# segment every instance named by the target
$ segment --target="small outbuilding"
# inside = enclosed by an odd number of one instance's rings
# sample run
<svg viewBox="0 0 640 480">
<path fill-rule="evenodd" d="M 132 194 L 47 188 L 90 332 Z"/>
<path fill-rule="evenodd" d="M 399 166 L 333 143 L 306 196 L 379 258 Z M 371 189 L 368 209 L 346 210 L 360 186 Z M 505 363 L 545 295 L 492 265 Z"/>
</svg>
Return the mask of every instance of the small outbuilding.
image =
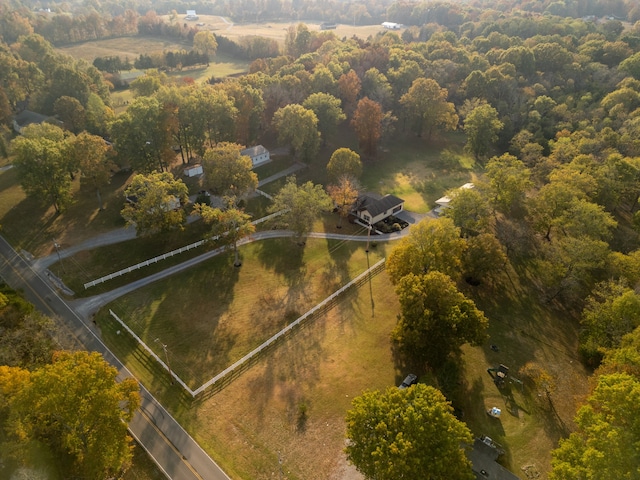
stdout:
<svg viewBox="0 0 640 480">
<path fill-rule="evenodd" d="M 202 174 L 203 173 L 203 169 L 202 165 L 198 164 L 190 166 L 189 166 L 184 169 L 184 175 L 188 177 L 194 177 Z"/>
<path fill-rule="evenodd" d="M 441 214 L 444 210 L 448 208 L 452 198 L 446 195 L 436 200 L 435 204 L 438 205 L 434 210 L 435 214 Z M 463 185 L 457 190 L 470 189 L 474 188 L 474 183 L 467 183 Z"/>
<path fill-rule="evenodd" d="M 386 218 L 403 210 L 404 200 L 390 194 L 380 197 L 371 193 L 367 193 L 360 196 L 356 202 L 353 214 L 359 219 L 367 224 L 372 225 L 378 223 Z"/>
<path fill-rule="evenodd" d="M 239 153 L 243 156 L 247 156 L 251 158 L 253 169 L 257 166 L 261 165 L 270 161 L 270 152 L 265 147 L 261 145 L 250 147 L 243 150 Z"/>
</svg>

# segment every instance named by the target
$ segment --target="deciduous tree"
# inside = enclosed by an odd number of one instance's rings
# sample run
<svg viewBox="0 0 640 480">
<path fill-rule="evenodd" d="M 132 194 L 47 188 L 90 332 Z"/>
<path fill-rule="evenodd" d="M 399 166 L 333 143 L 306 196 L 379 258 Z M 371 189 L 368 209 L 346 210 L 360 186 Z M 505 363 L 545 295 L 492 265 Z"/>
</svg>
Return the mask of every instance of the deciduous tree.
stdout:
<svg viewBox="0 0 640 480">
<path fill-rule="evenodd" d="M 491 147 L 498 140 L 498 134 L 505 125 L 499 120 L 497 110 L 487 104 L 483 104 L 473 109 L 465 119 L 464 125 L 464 129 L 467 136 L 467 143 L 465 147 L 477 160 L 486 157 L 489 152 Z"/>
<path fill-rule="evenodd" d="M 335 132 L 338 124 L 345 120 L 346 116 L 342 110 L 340 104 L 340 100 L 332 95 L 325 93 L 314 93 L 308 97 L 303 103 L 304 107 L 314 112 L 318 119 L 318 128 L 325 140 L 327 136 Z"/>
<path fill-rule="evenodd" d="M 496 210 L 506 214 L 510 214 L 523 207 L 526 193 L 531 186 L 530 176 L 530 172 L 523 162 L 509 154 L 504 154 L 499 157 L 494 157 L 487 163 L 486 170 L 487 177 L 489 178 L 489 189 L 493 205 Z"/>
<path fill-rule="evenodd" d="M 211 56 L 215 56 L 218 46 L 218 44 L 215 37 L 213 33 L 206 31 L 200 31 L 195 34 L 193 40 L 193 44 L 194 48 L 198 53 L 202 53 L 207 55 L 207 66 Z"/>
<path fill-rule="evenodd" d="M 393 332 L 394 339 L 399 342 L 401 348 L 409 357 L 427 362 L 432 368 L 438 368 L 445 362 L 449 354 L 455 351 L 466 342 L 477 346 L 485 339 L 488 321 L 483 312 L 478 309 L 473 301 L 460 292 L 449 276 L 436 270 L 422 275 L 408 274 L 401 278 L 396 288 L 402 314 Z"/>
<path fill-rule="evenodd" d="M 454 416 L 452 407 L 441 392 L 433 387 L 419 383 L 403 390 L 391 386 L 385 391 L 368 391 L 354 399 L 346 417 L 348 443 L 345 449 L 348 459 L 367 479 L 392 480 L 403 478 L 427 478 L 431 480 L 474 479 L 470 463 L 465 454 L 465 445 L 472 445 L 472 435 L 466 425 Z"/>
<path fill-rule="evenodd" d="M 352 179 L 358 179 L 362 172 L 362 163 L 359 155 L 355 152 L 347 148 L 340 148 L 334 151 L 327 165 L 327 173 L 330 181 L 336 183 L 341 177 L 348 177 Z"/>
<path fill-rule="evenodd" d="M 21 294 L 12 290 L 8 287 L 0 285 L 0 329 L 3 333 L 0 337 L 0 365 L 30 369 L 40 367 L 50 362 L 55 346 L 53 338 L 55 327 L 51 319 L 36 311 L 32 304 L 28 303 Z"/>
<path fill-rule="evenodd" d="M 251 222 L 251 216 L 236 208 L 228 208 L 223 210 L 202 204 L 197 204 L 194 210 L 195 213 L 201 216 L 204 222 L 212 226 L 210 233 L 210 237 L 217 237 L 220 241 L 233 246 L 234 254 L 234 266 L 241 266 L 237 244 L 243 238 L 251 234 L 255 231 L 255 227 Z"/>
<path fill-rule="evenodd" d="M 288 177 L 285 185 L 274 198 L 273 203 L 268 210 L 272 213 L 284 211 L 284 214 L 280 216 L 282 222 L 295 232 L 298 243 L 302 242 L 303 237 L 309 233 L 321 213 L 331 211 L 333 207 L 333 203 L 331 199 L 323 189 L 321 185 L 315 185 L 311 182 L 307 182 L 299 186 L 296 184 L 295 177 Z"/>
<path fill-rule="evenodd" d="M 86 113 L 84 108 L 80 102 L 76 98 L 64 96 L 62 96 L 55 101 L 53 105 L 53 111 L 64 124 L 67 129 L 76 134 L 85 129 L 86 123 Z"/>
<path fill-rule="evenodd" d="M 597 381 L 597 385 L 585 404 L 579 409 L 575 419 L 578 429 L 566 439 L 560 440 L 558 448 L 552 452 L 552 470 L 549 475 L 549 480 L 580 480 L 588 478 L 635 478 L 639 475 L 640 453 L 637 446 L 640 441 L 640 427 L 637 422 L 640 417 L 640 382 L 638 378 L 625 373 L 614 373 L 600 376 Z"/>
<path fill-rule="evenodd" d="M 109 155 L 111 149 L 101 137 L 83 132 L 75 137 L 71 143 L 70 153 L 81 174 L 81 183 L 86 185 L 95 190 L 99 205 L 99 209 L 103 211 L 103 204 L 102 200 L 101 189 L 110 183 L 112 174 L 116 167 Z"/>
<path fill-rule="evenodd" d="M 454 130 L 458 122 L 458 117 L 455 111 L 455 107 L 453 103 L 447 101 L 448 91 L 440 86 L 435 80 L 427 78 L 418 78 L 413 83 L 407 92 L 401 97 L 400 102 L 404 107 L 409 119 L 413 122 L 416 133 L 421 137 L 424 133 L 430 140 L 435 130 L 439 129 L 448 130 Z"/>
<path fill-rule="evenodd" d="M 581 323 L 583 327 L 580 346 L 582 353 L 591 361 L 596 363 L 600 361 L 605 350 L 618 347 L 623 336 L 631 332 L 640 325 L 640 296 L 634 290 L 612 281 L 597 285 L 591 295 L 587 298 L 586 305 L 582 312 Z"/>
<path fill-rule="evenodd" d="M 127 434 L 127 425 L 140 404 L 137 382 L 130 378 L 116 383 L 117 370 L 106 362 L 99 353 L 78 352 L 59 352 L 52 363 L 34 371 L 29 376 L 22 374 L 9 399 L 10 420 L 8 424 L 10 433 L 21 439 L 37 439 L 45 443 L 54 451 L 72 461 L 73 466 L 66 476 L 82 476 L 86 478 L 106 478 L 118 475 L 129 466 L 132 458 L 131 439 Z M 0 374 L 0 383 L 8 376 Z"/>
<path fill-rule="evenodd" d="M 446 194 L 451 199 L 448 207 L 443 211 L 443 216 L 451 219 L 456 227 L 459 227 L 464 235 L 477 234 L 486 231 L 491 224 L 491 210 L 490 203 L 484 191 L 477 188 L 458 188 Z"/>
<path fill-rule="evenodd" d="M 165 109 L 156 97 L 138 97 L 130 104 L 126 111 L 117 117 L 110 126 L 111 133 L 121 166 L 129 166 L 138 172 L 149 173 L 155 170 L 164 171 L 175 155 L 171 147 L 171 143 L 177 123 L 172 120 L 171 110 Z"/>
<path fill-rule="evenodd" d="M 73 169 L 68 152 L 68 143 L 67 136 L 62 129 L 51 124 L 44 123 L 30 125 L 24 128 L 23 134 L 12 141 L 11 148 L 16 157 L 13 162 L 21 185 L 28 195 L 39 197 L 42 202 L 49 202 L 54 206 L 56 212 L 63 211 L 71 201 L 71 173 Z"/>
<path fill-rule="evenodd" d="M 318 152 L 320 140 L 320 134 L 318 130 L 318 119 L 313 111 L 297 104 L 291 104 L 277 110 L 274 115 L 273 120 L 275 126 L 278 132 L 278 138 L 281 143 L 290 145 L 295 156 L 299 157 L 305 160 L 311 160 Z"/>
<path fill-rule="evenodd" d="M 188 190 L 182 180 L 176 180 L 170 172 L 155 172 L 147 175 L 138 174 L 133 177 L 132 181 L 125 191 L 126 196 L 130 199 L 122 210 L 122 215 L 129 225 L 135 225 L 137 236 L 146 236 L 158 233 L 181 228 L 186 221 L 186 215 L 183 206 L 188 200 Z"/>
<path fill-rule="evenodd" d="M 205 176 L 205 185 L 217 195 L 230 196 L 236 199 L 253 192 L 257 188 L 258 182 L 257 174 L 252 170 L 253 166 L 250 157 L 239 155 L 243 147 L 234 143 L 222 142 L 206 151 L 202 161 L 203 169 Z"/>
<path fill-rule="evenodd" d="M 342 219 L 348 217 L 349 214 L 359 195 L 359 187 L 356 181 L 353 177 L 341 176 L 335 184 L 328 186 L 327 190 L 337 209 L 340 217 L 340 222 L 337 228 L 341 228 L 342 224 Z"/>
<path fill-rule="evenodd" d="M 411 229 L 408 235 L 400 240 L 390 253 L 386 265 L 386 269 L 393 282 L 397 284 L 402 277 L 411 273 L 418 275 L 426 274 L 431 271 L 439 271 L 457 279 L 460 273 L 461 257 L 465 247 L 465 242 L 460 236 L 460 231 L 449 218 L 442 217 L 438 219 L 426 219 L 420 222 Z"/>
<path fill-rule="evenodd" d="M 356 107 L 356 102 L 361 89 L 361 83 L 360 79 L 354 70 L 348 70 L 350 71 L 340 76 L 338 80 L 338 85 L 340 93 L 340 97 L 343 102 L 343 107 L 348 116 L 350 117 Z"/>
<path fill-rule="evenodd" d="M 375 156 L 376 154 L 378 143 L 382 134 L 382 121 L 384 116 L 380 104 L 365 97 L 359 101 L 353 117 L 352 124 L 356 132 L 359 142 L 360 147 L 367 156 Z"/>
</svg>

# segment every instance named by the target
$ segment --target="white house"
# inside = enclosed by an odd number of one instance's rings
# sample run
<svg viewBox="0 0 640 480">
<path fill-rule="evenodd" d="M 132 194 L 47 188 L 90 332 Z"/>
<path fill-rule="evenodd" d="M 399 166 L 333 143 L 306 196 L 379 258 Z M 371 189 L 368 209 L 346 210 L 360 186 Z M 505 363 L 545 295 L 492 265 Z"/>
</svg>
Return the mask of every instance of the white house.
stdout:
<svg viewBox="0 0 640 480">
<path fill-rule="evenodd" d="M 434 202 L 438 205 L 433 211 L 437 214 L 441 214 L 447 207 L 448 209 L 451 199 L 449 196 L 445 195 Z M 467 183 L 463 185 L 457 190 L 470 189 L 474 188 L 474 183 Z"/>
<path fill-rule="evenodd" d="M 203 169 L 202 165 L 198 164 L 190 166 L 189 166 L 184 169 L 184 175 L 188 177 L 192 177 L 203 174 Z"/>
<path fill-rule="evenodd" d="M 357 218 L 370 225 L 380 222 L 386 218 L 403 210 L 404 200 L 392 195 L 386 195 L 380 198 L 371 193 L 367 193 L 360 196 L 357 201 L 353 213 Z"/>
<path fill-rule="evenodd" d="M 270 161 L 270 152 L 266 148 L 261 145 L 257 145 L 243 150 L 239 153 L 243 156 L 247 156 L 251 158 L 253 167 L 261 165 Z"/>
<path fill-rule="evenodd" d="M 198 20 L 199 18 L 200 17 L 196 14 L 196 10 L 186 10 L 187 13 L 185 17 L 185 20 L 192 21 Z"/>
<path fill-rule="evenodd" d="M 384 28 L 392 30 L 398 30 L 404 25 L 396 23 L 392 22 L 384 22 L 381 24 Z"/>
</svg>

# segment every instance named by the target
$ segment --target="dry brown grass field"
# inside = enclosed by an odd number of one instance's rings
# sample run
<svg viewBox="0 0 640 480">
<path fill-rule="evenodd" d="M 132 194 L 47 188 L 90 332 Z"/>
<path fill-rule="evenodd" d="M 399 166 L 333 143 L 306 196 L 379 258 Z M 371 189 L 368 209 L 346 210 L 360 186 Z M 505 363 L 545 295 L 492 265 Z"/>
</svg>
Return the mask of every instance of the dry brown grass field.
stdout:
<svg viewBox="0 0 640 480">
<path fill-rule="evenodd" d="M 222 35 L 234 40 L 246 36 L 258 36 L 275 39 L 283 44 L 288 28 L 299 23 L 305 23 L 308 27 L 310 31 L 320 31 L 320 22 L 315 21 L 307 22 L 304 19 L 299 22 L 264 22 L 240 24 L 236 24 L 221 17 L 210 15 L 199 15 L 199 19 L 195 23 L 199 24 L 200 30 L 207 30 L 211 31 L 217 35 Z M 372 25 L 358 26 L 342 24 L 338 24 L 336 30 L 328 30 L 333 33 L 339 38 L 356 36 L 365 39 L 378 33 L 387 31 L 380 25 Z M 165 21 L 169 21 L 169 16 L 164 16 Z"/>
</svg>

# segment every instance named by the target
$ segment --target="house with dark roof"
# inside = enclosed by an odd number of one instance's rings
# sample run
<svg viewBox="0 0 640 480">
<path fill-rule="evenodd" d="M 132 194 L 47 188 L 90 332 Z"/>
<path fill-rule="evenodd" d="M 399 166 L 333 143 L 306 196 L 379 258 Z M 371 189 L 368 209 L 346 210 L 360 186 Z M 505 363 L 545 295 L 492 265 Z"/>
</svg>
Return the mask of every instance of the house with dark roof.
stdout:
<svg viewBox="0 0 640 480">
<path fill-rule="evenodd" d="M 517 476 L 508 470 L 497 462 L 498 457 L 505 452 L 490 438 L 483 436 L 474 440 L 473 449 L 467 451 L 467 455 L 472 464 L 472 468 L 477 480 L 520 480 Z"/>
<path fill-rule="evenodd" d="M 265 147 L 261 145 L 250 147 L 245 149 L 240 152 L 241 156 L 246 156 L 251 157 L 253 169 L 257 166 L 261 165 L 270 161 L 270 152 Z"/>
<path fill-rule="evenodd" d="M 18 133 L 22 133 L 22 130 L 27 126 L 33 124 L 38 124 L 48 122 L 61 126 L 62 122 L 58 121 L 55 117 L 46 116 L 39 113 L 28 110 L 25 109 L 16 114 L 13 119 L 12 125 L 14 130 Z"/>
<path fill-rule="evenodd" d="M 356 202 L 355 207 L 352 213 L 359 219 L 368 225 L 372 225 L 381 221 L 388 217 L 397 213 L 403 210 L 404 200 L 390 194 L 382 197 L 372 193 L 367 193 L 360 196 Z"/>
</svg>

